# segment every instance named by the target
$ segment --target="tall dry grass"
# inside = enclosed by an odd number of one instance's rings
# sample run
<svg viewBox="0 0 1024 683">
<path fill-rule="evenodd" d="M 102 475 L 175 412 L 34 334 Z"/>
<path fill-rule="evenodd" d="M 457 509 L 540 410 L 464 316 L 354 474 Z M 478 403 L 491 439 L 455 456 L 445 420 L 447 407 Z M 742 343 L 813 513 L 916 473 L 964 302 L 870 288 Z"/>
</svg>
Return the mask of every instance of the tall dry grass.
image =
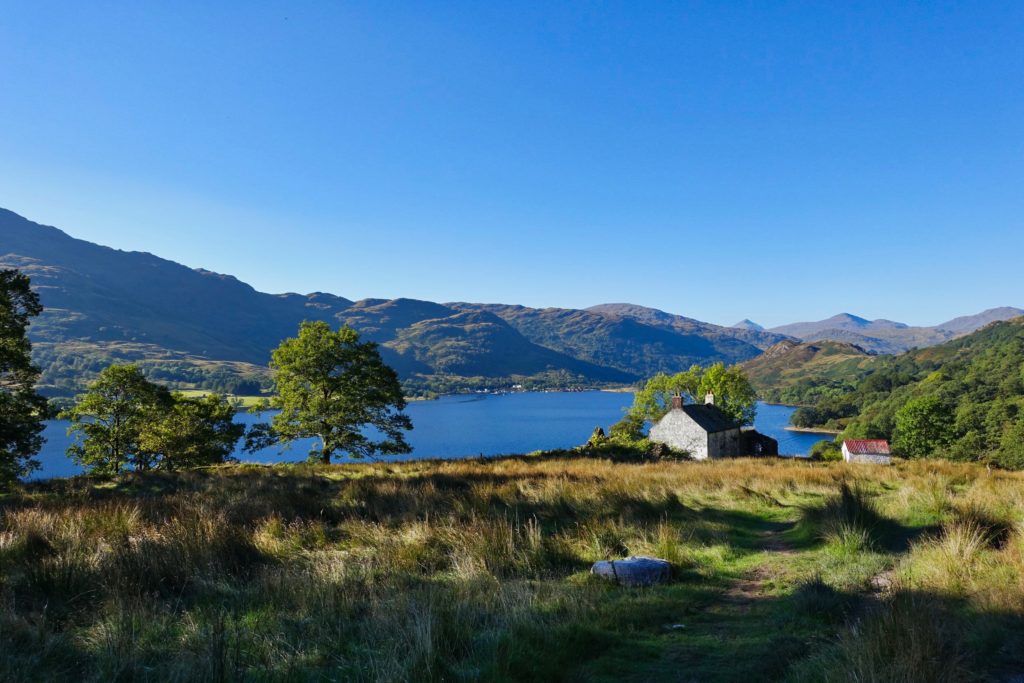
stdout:
<svg viewBox="0 0 1024 683">
<path fill-rule="evenodd" d="M 544 680 L 577 676 L 624 637 L 650 641 L 643 624 L 676 613 L 679 595 L 660 601 L 650 593 L 624 594 L 587 578 L 586 569 L 596 560 L 643 553 L 672 560 L 682 589 L 693 584 L 696 610 L 763 556 L 759 534 L 803 513 L 806 549 L 795 531 L 791 541 L 827 574 L 862 557 L 886 558 L 884 521 L 917 519 L 936 526 L 904 555 L 909 590 L 955 593 L 989 610 L 1021 611 L 1021 478 L 1013 474 L 979 475 L 977 468 L 946 463 L 911 463 L 885 468 L 770 460 L 734 460 L 710 463 L 617 464 L 585 459 L 512 458 L 504 460 L 289 467 L 238 466 L 169 474 L 129 475 L 113 483 L 72 480 L 34 484 L 0 501 L 0 680 L 233 680 L 251 677 L 369 681 L 472 680 Z M 858 633 L 906 628 L 908 617 L 897 611 Z M 1016 586 L 1002 597 L 983 592 L 997 580 Z M 959 651 L 940 639 L 919 653 Z"/>
</svg>

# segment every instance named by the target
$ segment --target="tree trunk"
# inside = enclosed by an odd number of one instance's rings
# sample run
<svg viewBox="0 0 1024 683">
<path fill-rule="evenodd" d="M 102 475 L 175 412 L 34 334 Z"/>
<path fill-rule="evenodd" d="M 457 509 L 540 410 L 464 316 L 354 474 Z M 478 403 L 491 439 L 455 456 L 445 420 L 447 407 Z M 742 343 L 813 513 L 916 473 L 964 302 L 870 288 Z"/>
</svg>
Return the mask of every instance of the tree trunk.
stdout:
<svg viewBox="0 0 1024 683">
<path fill-rule="evenodd" d="M 331 462 L 331 457 L 332 451 L 327 448 L 326 442 L 326 438 L 321 435 L 321 447 L 320 460 L 321 464 L 329 465 Z"/>
</svg>

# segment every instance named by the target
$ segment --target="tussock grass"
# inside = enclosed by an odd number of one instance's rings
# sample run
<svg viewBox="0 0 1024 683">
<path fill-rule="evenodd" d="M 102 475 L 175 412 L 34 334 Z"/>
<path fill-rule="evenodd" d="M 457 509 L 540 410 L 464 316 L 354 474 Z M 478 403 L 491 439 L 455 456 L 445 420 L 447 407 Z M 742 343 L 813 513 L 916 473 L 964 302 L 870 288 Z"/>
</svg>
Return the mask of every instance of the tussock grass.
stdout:
<svg viewBox="0 0 1024 683">
<path fill-rule="evenodd" d="M 968 651 L 964 641 L 964 629 L 953 610 L 943 608 L 941 602 L 933 596 L 907 592 L 898 592 L 870 611 L 851 627 L 843 632 L 835 646 L 798 666 L 793 679 L 797 681 L 845 682 L 850 681 L 871 681 L 899 683 L 960 683 L 978 678 L 970 667 Z"/>
<path fill-rule="evenodd" d="M 502 460 L 329 466 L 232 466 L 169 474 L 128 475 L 113 482 L 79 479 L 31 484 L 0 500 L 0 680 L 250 680 L 451 681 L 673 679 L 682 660 L 697 681 L 758 677 L 806 679 L 814 661 L 859 672 L 863 680 L 923 680 L 940 660 L 964 680 L 1001 667 L 1024 610 L 1024 477 L 955 464 L 916 462 L 883 469 L 769 459 L 631 464 L 577 458 L 527 457 Z M 676 568 L 672 584 L 649 589 L 621 589 L 591 578 L 586 571 L 595 560 L 643 554 L 668 558 Z M 898 579 L 882 600 L 871 596 L 870 579 L 890 568 Z M 886 640 L 912 638 L 911 647 L 897 648 Z"/>
</svg>

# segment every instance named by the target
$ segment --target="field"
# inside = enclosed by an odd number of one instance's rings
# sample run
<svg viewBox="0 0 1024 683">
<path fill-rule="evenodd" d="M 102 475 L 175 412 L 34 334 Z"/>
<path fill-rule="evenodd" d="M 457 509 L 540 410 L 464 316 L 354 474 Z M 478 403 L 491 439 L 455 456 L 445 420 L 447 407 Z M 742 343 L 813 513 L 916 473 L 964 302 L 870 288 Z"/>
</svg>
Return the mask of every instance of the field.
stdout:
<svg viewBox="0 0 1024 683">
<path fill-rule="evenodd" d="M 269 400 L 269 397 L 256 395 L 252 396 L 226 394 L 227 398 L 232 402 L 236 402 L 241 409 L 247 410 L 263 404 Z M 202 398 L 212 393 L 206 390 L 190 389 L 177 391 L 186 397 L 195 398 Z"/>
<path fill-rule="evenodd" d="M 472 461 L 342 466 L 228 466 L 194 472 L 130 475 L 111 483 L 82 478 L 33 484 L 0 498 L 0 681 L 76 680 L 603 681 L 920 681 L 1019 680 L 1024 670 L 1024 475 L 928 460 L 885 467 L 769 460 L 632 464 L 551 456 Z M 674 581 L 655 588 L 619 588 L 588 575 L 591 562 L 630 554 L 651 554 L 674 562 Z"/>
</svg>

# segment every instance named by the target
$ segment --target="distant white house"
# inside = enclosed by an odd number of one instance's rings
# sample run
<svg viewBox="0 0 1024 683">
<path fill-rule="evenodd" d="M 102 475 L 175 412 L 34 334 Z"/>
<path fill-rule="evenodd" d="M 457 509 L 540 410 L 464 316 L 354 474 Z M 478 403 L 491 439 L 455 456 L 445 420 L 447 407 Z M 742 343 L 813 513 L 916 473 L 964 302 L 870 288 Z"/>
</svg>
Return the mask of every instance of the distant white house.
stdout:
<svg viewBox="0 0 1024 683">
<path fill-rule="evenodd" d="M 883 464 L 890 464 L 892 459 L 889 443 L 885 440 L 844 440 L 841 449 L 844 461 L 858 463 Z"/>
<path fill-rule="evenodd" d="M 714 404 L 714 395 L 709 393 L 703 405 L 684 404 L 681 396 L 673 397 L 671 410 L 650 429 L 649 437 L 652 441 L 664 444 L 676 451 L 688 453 L 695 460 L 746 455 L 778 455 L 778 445 L 776 441 L 753 430 L 744 429 Z"/>
</svg>

